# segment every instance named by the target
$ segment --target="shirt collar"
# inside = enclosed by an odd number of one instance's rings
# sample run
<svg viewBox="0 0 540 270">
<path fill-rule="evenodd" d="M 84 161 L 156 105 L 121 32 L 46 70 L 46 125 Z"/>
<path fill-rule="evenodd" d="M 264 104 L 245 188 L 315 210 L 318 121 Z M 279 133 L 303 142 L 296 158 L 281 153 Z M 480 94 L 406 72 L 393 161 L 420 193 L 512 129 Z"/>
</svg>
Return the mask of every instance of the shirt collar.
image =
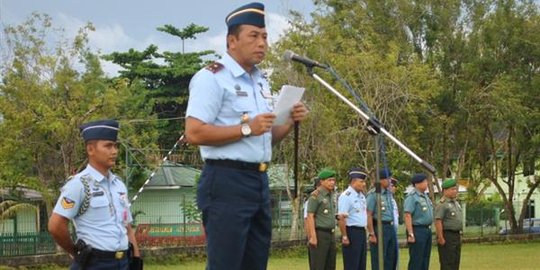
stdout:
<svg viewBox="0 0 540 270">
<path fill-rule="evenodd" d="M 326 196 L 326 195 L 331 193 L 331 191 L 329 191 L 325 188 L 324 187 L 320 187 L 319 192 L 320 195 L 322 196 Z"/>
<path fill-rule="evenodd" d="M 419 191 L 418 189 L 414 188 L 414 192 L 420 196 L 423 197 L 427 194 L 424 192 L 424 193 Z"/>
<path fill-rule="evenodd" d="M 102 182 L 105 178 L 106 179 L 108 178 L 107 177 L 103 175 L 93 167 L 89 164 L 88 164 L 85 170 L 92 178 L 98 182 Z M 116 180 L 116 175 L 114 175 L 109 169 L 109 177 L 108 179 L 112 179 L 112 181 Z"/>
<path fill-rule="evenodd" d="M 348 187 L 348 191 L 349 191 L 356 196 L 359 196 L 359 192 L 358 192 L 353 188 L 350 186 Z"/>
<path fill-rule="evenodd" d="M 225 67 L 230 70 L 234 77 L 239 77 L 245 74 L 247 74 L 246 70 L 233 58 L 227 53 L 226 52 L 220 61 Z M 259 70 L 255 65 L 254 68 L 252 72 L 252 75 L 257 75 L 255 74 L 259 73 Z"/>
</svg>

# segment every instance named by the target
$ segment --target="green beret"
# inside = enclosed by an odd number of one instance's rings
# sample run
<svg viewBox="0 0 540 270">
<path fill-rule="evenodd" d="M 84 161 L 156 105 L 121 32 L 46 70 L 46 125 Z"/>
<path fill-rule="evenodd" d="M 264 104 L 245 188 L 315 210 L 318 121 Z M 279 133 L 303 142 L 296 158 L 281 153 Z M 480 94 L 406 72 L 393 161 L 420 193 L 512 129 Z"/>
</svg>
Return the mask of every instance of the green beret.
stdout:
<svg viewBox="0 0 540 270">
<path fill-rule="evenodd" d="M 324 180 L 328 178 L 335 177 L 336 173 L 335 171 L 330 168 L 325 168 L 321 170 L 318 175 L 319 179 Z"/>
<path fill-rule="evenodd" d="M 445 180 L 444 180 L 442 184 L 442 188 L 445 189 L 446 189 L 456 186 L 457 182 L 455 179 L 450 178 Z"/>
</svg>

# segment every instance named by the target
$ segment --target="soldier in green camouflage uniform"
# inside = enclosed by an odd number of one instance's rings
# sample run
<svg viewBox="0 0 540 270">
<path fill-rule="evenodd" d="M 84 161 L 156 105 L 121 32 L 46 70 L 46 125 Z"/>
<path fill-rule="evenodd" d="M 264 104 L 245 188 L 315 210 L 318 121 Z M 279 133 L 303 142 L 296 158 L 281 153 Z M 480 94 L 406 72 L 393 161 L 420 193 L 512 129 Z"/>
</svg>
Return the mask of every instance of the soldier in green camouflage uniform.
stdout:
<svg viewBox="0 0 540 270">
<path fill-rule="evenodd" d="M 461 237 L 463 225 L 461 208 L 456 199 L 458 191 L 457 183 L 455 179 L 446 179 L 442 185 L 444 195 L 440 200 L 435 211 L 435 223 L 438 245 L 439 259 L 441 270 L 455 270 L 459 269 L 461 250 Z"/>
<path fill-rule="evenodd" d="M 307 212 L 308 213 L 306 221 L 308 235 L 308 239 L 310 260 L 310 270 L 335 270 L 336 266 L 336 245 L 334 232 L 336 225 L 334 196 L 335 178 L 335 171 L 328 169 L 323 169 L 319 174 L 320 186 L 310 197 L 308 201 Z"/>
</svg>

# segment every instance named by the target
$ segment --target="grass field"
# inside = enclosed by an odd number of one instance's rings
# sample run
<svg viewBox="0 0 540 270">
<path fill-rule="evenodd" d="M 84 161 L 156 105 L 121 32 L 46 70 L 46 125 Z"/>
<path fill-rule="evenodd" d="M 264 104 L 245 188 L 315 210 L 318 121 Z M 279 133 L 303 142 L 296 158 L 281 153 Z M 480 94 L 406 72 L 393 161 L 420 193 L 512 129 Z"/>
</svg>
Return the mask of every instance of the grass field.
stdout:
<svg viewBox="0 0 540 270">
<path fill-rule="evenodd" d="M 478 270 L 482 269 L 497 270 L 517 270 L 540 269 L 540 242 L 521 242 L 523 243 L 493 244 L 467 244 L 462 246 L 461 269 L 467 270 L 468 269 Z M 308 269 L 307 262 L 307 256 L 303 254 L 298 256 L 291 257 L 271 256 L 268 269 L 271 270 L 298 270 Z M 201 261 L 170 265 L 159 265 L 157 264 L 145 265 L 145 269 L 152 270 L 171 270 L 175 269 L 196 270 L 200 270 L 205 269 L 205 263 Z M 408 257 L 408 249 L 400 249 L 400 269 L 407 269 Z M 436 247 L 432 251 L 430 269 L 439 269 L 438 254 Z M 341 254 L 338 252 L 337 269 L 343 269 Z M 370 264 L 368 254 L 368 269 Z"/>
</svg>

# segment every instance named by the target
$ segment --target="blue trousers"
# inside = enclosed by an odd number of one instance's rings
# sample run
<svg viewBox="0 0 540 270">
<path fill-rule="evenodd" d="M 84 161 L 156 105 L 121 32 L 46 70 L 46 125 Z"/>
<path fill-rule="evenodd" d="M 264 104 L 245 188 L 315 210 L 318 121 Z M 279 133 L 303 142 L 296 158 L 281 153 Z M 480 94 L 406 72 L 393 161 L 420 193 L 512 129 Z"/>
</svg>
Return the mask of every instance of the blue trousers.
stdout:
<svg viewBox="0 0 540 270">
<path fill-rule="evenodd" d="M 387 270 L 387 269 L 392 270 L 396 268 L 397 260 L 397 250 L 396 248 L 397 244 L 396 233 L 394 225 L 388 224 L 383 224 L 383 249 L 384 269 Z M 370 244 L 370 249 L 372 270 L 379 270 L 378 257 L 378 242 L 375 244 Z M 377 234 L 377 231 L 375 228 L 375 233 L 377 236 L 377 242 L 382 240 L 380 238 Z"/>
<path fill-rule="evenodd" d="M 366 240 L 366 232 L 364 228 L 360 227 L 351 227 L 347 226 L 346 229 L 350 244 L 342 247 L 344 267 L 345 270 L 365 270 L 366 268 L 367 247 Z"/>
<path fill-rule="evenodd" d="M 413 226 L 413 230 L 415 237 L 415 243 L 408 243 L 410 260 L 409 258 L 408 269 L 411 270 L 429 270 L 429 266 L 430 258 L 432 243 L 432 232 L 430 228 L 426 227 L 421 227 Z"/>
<path fill-rule="evenodd" d="M 100 259 L 90 258 L 85 267 L 84 270 L 129 270 L 129 267 L 128 260 L 125 256 L 125 258 L 121 260 L 111 259 Z M 72 270 L 82 270 L 82 269 L 78 263 L 74 261 L 71 265 L 69 269 Z"/>
<path fill-rule="evenodd" d="M 261 270 L 266 269 L 268 260 L 272 229 L 268 177 L 266 173 L 223 167 L 208 164 L 204 166 L 198 186 L 197 195 L 198 208 L 203 212 L 203 224 L 205 229 L 207 244 L 207 270 Z"/>
</svg>

